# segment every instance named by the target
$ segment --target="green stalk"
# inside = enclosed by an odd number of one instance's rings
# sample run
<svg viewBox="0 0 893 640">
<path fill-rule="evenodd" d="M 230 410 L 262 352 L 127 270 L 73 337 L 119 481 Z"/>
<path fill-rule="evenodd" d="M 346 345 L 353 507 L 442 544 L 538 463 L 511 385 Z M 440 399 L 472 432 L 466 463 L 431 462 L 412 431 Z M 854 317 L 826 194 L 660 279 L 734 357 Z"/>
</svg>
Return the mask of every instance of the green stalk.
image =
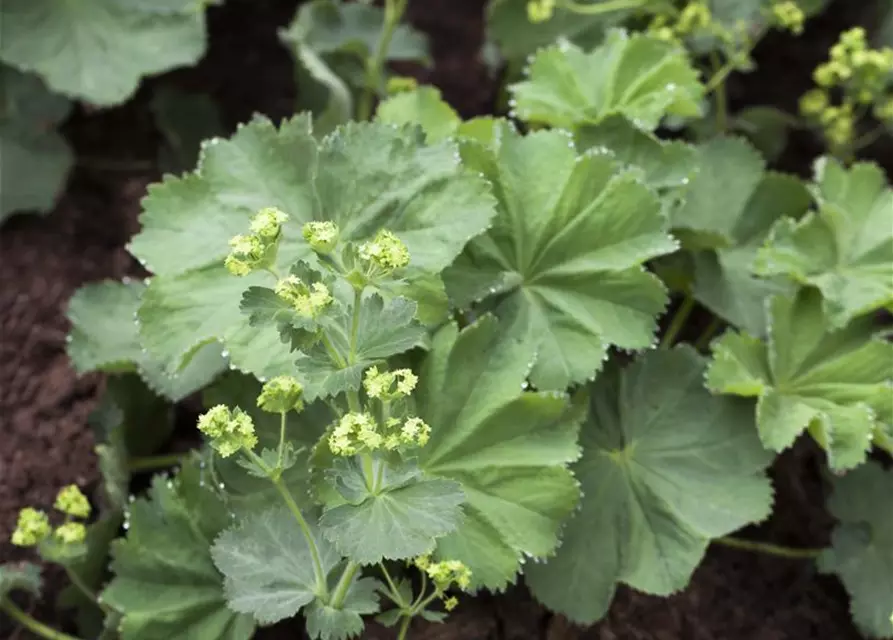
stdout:
<svg viewBox="0 0 893 640">
<path fill-rule="evenodd" d="M 287 418 L 286 412 L 281 412 L 280 427 L 280 434 L 277 458 L 277 465 L 276 469 L 281 472 L 283 460 L 284 452 L 286 430 Z"/>
<path fill-rule="evenodd" d="M 824 549 L 816 548 L 792 548 L 770 543 L 746 540 L 734 537 L 729 536 L 715 539 L 712 541 L 730 548 L 766 554 L 791 559 L 814 559 L 824 551 Z"/>
<path fill-rule="evenodd" d="M 380 562 L 379 565 L 385 578 L 390 593 L 388 594 L 392 601 L 401 609 L 405 608 L 407 603 L 404 602 L 392 578 L 383 562 Z"/>
<path fill-rule="evenodd" d="M 354 304 L 352 313 L 351 328 L 349 346 L 349 364 L 356 364 L 357 348 L 358 334 L 360 322 L 362 298 L 363 289 L 355 289 L 354 300 Z"/>
<path fill-rule="evenodd" d="M 38 621 L 7 599 L 2 599 L 0 602 L 0 611 L 4 612 L 13 620 L 39 637 L 49 640 L 82 640 L 76 636 L 69 635 L 48 626 Z"/>
<path fill-rule="evenodd" d="M 564 0 L 559 3 L 559 6 L 575 13 L 585 15 L 597 15 L 627 9 L 635 9 L 643 7 L 650 3 L 651 0 L 607 0 L 602 2 L 588 3 L 581 3 L 574 0 Z"/>
<path fill-rule="evenodd" d="M 705 351 L 709 345 L 711 340 L 718 331 L 722 325 L 722 321 L 719 317 L 714 316 L 710 323 L 703 332 L 694 344 L 695 348 L 699 351 Z"/>
<path fill-rule="evenodd" d="M 412 617 L 408 616 L 404 616 L 401 621 L 401 626 L 400 624 L 397 640 L 407 640 L 408 632 Z"/>
<path fill-rule="evenodd" d="M 687 295 L 675 313 L 667 330 L 660 343 L 660 349 L 667 349 L 671 347 L 679 333 L 683 328 L 695 305 L 694 299 L 691 295 Z"/>
<path fill-rule="evenodd" d="M 107 614 L 114 610 L 110 607 L 100 602 L 95 592 L 82 580 L 80 576 L 69 567 L 65 566 L 64 568 L 67 576 L 72 585 L 77 589 L 100 609 Z"/>
<path fill-rule="evenodd" d="M 323 600 L 328 600 L 328 587 L 326 579 L 326 574 L 323 569 L 317 545 L 311 529 L 290 492 L 280 477 L 273 477 L 273 472 L 260 457 L 251 450 L 243 449 L 244 453 L 265 472 L 283 499 L 286 505 L 293 515 L 307 541 L 313 564 L 317 590 Z"/>
<path fill-rule="evenodd" d="M 343 605 L 345 599 L 354 577 L 360 568 L 360 564 L 350 560 L 341 576 L 332 594 L 332 598 L 329 602 L 330 606 L 336 609 L 340 609 Z"/>
<path fill-rule="evenodd" d="M 728 110 L 728 99 L 726 89 L 725 81 L 728 76 L 735 67 L 732 60 L 728 61 L 725 65 L 721 64 L 719 56 L 716 52 L 712 52 L 710 57 L 714 71 L 714 75 L 705 87 L 706 93 L 715 92 L 717 128 L 721 134 L 727 130 L 729 117 Z"/>
<path fill-rule="evenodd" d="M 186 461 L 190 454 L 188 453 L 172 453 L 161 455 L 130 458 L 127 463 L 127 470 L 131 473 L 135 473 L 160 470 L 179 465 Z"/>
<path fill-rule="evenodd" d="M 381 83 L 381 78 L 390 45 L 397 27 L 405 11 L 408 0 L 385 0 L 384 25 L 382 34 L 372 58 L 367 61 L 365 87 L 360 97 L 357 109 L 357 120 L 364 121 L 371 120 L 374 98 Z"/>
</svg>

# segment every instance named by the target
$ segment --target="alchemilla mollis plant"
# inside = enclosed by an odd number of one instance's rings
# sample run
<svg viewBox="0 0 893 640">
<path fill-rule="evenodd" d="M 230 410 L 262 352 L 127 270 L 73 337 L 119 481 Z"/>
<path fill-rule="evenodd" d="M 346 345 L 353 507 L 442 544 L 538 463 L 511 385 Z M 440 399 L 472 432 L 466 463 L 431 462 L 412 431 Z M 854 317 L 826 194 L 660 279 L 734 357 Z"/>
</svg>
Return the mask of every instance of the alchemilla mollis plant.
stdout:
<svg viewBox="0 0 893 640">
<path fill-rule="evenodd" d="M 25 506 L 11 540 L 62 566 L 73 581 L 65 605 L 77 608 L 83 637 L 249 639 L 259 627 L 300 616 L 311 639 L 358 638 L 371 618 L 410 638 L 413 620 L 441 621 L 481 591 L 499 592 L 522 581 L 540 603 L 582 625 L 604 617 L 620 584 L 663 597 L 685 588 L 711 543 L 808 562 L 844 582 L 855 623 L 869 637 L 893 637 L 893 474 L 883 462 L 893 451 L 893 347 L 885 314 L 893 311 L 893 191 L 881 168 L 856 157 L 888 125 L 893 49 L 856 28 L 843 34 L 800 102 L 802 115 L 731 112 L 724 88 L 729 75 L 751 69 L 751 49 L 770 28 L 800 35 L 823 3 L 790 1 L 704 2 L 496 0 L 490 8 L 490 31 L 509 64 L 509 117 L 462 119 L 434 88 L 385 74 L 386 60 L 426 59 L 425 40 L 400 22 L 407 2 L 386 0 L 383 7 L 320 0 L 304 5 L 284 37 L 306 77 L 326 89 L 321 108 L 275 123 L 258 115 L 228 139 L 207 139 L 195 171 L 151 185 L 130 251 L 153 275 L 144 281 L 106 282 L 85 286 L 70 301 L 69 355 L 76 370 L 109 373 L 109 391 L 94 419 L 104 484 L 94 496 L 66 486 L 50 512 Z M 824 453 L 836 526 L 827 549 L 790 548 L 733 534 L 772 515 L 774 495 L 767 467 L 800 438 L 810 438 Z M 775 171 L 772 132 L 779 122 L 814 130 L 829 146 L 807 179 Z M 196 424 L 205 444 L 187 457 L 151 457 L 172 429 L 169 404 L 199 392 L 204 408 Z M 0 567 L 0 608 L 43 638 L 70 638 L 31 619 L 9 596 L 15 590 L 40 592 L 37 567 L 11 564 Z M 145 496 L 129 496 L 129 474 L 161 464 L 177 471 L 155 475 Z"/>
</svg>

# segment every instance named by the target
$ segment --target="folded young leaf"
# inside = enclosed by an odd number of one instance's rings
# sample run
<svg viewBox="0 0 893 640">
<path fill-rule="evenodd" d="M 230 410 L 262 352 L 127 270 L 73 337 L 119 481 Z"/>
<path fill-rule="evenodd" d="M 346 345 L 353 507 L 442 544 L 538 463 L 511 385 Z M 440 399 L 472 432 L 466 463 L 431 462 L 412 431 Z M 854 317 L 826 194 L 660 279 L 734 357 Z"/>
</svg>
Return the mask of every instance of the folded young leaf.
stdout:
<svg viewBox="0 0 893 640">
<path fill-rule="evenodd" d="M 841 329 L 834 328 L 823 314 L 820 293 L 813 289 L 803 289 L 795 297 L 775 296 L 767 306 L 768 337 L 764 341 L 736 332 L 728 332 L 712 345 L 713 357 L 706 376 L 706 384 L 712 392 L 758 398 L 756 413 L 758 432 L 765 446 L 778 452 L 790 446 L 806 429 L 826 450 L 831 468 L 838 471 L 854 468 L 864 462 L 876 432 L 885 424 L 893 424 L 893 344 L 874 337 L 871 319 L 860 319 Z"/>
<path fill-rule="evenodd" d="M 264 377 L 297 372 L 292 354 L 282 347 L 276 326 L 250 327 L 249 317 L 238 309 L 243 292 L 253 286 L 273 286 L 272 276 L 258 272 L 239 279 L 222 267 L 231 237 L 246 230 L 250 217 L 263 207 L 276 206 L 288 214 L 276 263 L 284 273 L 300 258 L 313 259 L 301 233 L 302 224 L 313 219 L 337 221 L 344 240 L 363 240 L 385 226 L 397 234 L 410 250 L 412 269 L 436 274 L 453 260 L 469 239 L 485 229 L 494 211 L 488 183 L 461 168 L 454 145 L 446 142 L 425 148 L 416 128 L 397 128 L 381 123 L 350 123 L 318 142 L 312 135 L 309 117 L 304 114 L 286 122 L 277 130 L 269 120 L 258 117 L 227 141 L 213 140 L 206 144 L 197 172 L 181 178 L 167 177 L 163 183 L 151 187 L 141 219 L 144 227 L 129 247 L 156 275 L 145 293 L 139 314 L 142 340 L 149 353 L 171 367 L 178 367 L 198 346 L 216 340 L 222 341 L 234 367 Z"/>
<path fill-rule="evenodd" d="M 460 506 L 465 499 L 459 483 L 450 480 L 427 478 L 413 463 L 394 467 L 382 459 L 376 460 L 376 472 L 381 474 L 381 485 L 374 493 L 367 487 L 365 475 L 358 460 L 353 458 L 349 460 L 339 460 L 326 475 L 339 492 L 345 503 L 326 510 L 321 517 L 319 525 L 323 534 L 345 557 L 364 565 L 375 564 L 384 559 L 397 560 L 422 555 L 431 551 L 437 539 L 456 529 L 462 515 Z"/>
<path fill-rule="evenodd" d="M 22 73 L 0 64 L 0 84 L 3 88 L 3 105 L 0 109 L 0 155 L 3 159 L 3 170 L 0 174 L 0 224 L 12 213 L 23 211 L 46 212 L 50 210 L 63 186 L 74 160 L 72 151 L 62 136 L 55 130 L 55 126 L 67 117 L 72 103 L 64 97 L 51 93 L 37 76 Z"/>
<path fill-rule="evenodd" d="M 115 576 L 102 594 L 103 600 L 123 614 L 119 628 L 121 640 L 133 640 L 155 637 L 172 639 L 217 638 L 224 640 L 246 640 L 254 634 L 255 624 L 253 618 L 229 611 L 224 600 L 223 579 L 212 562 L 210 547 L 213 540 L 232 520 L 221 499 L 210 489 L 195 461 L 183 466 L 176 478 L 168 479 L 159 475 L 154 478 L 148 497 L 137 499 L 131 506 L 127 536 L 112 543 L 112 569 Z"/>
<path fill-rule="evenodd" d="M 232 611 L 251 615 L 262 624 L 272 623 L 296 615 L 301 608 L 316 600 L 316 581 L 310 547 L 293 514 L 283 505 L 249 516 L 240 523 L 227 529 L 217 537 L 211 550 L 215 565 L 224 574 L 227 604 Z M 340 556 L 312 524 L 311 533 L 314 537 L 323 571 L 327 576 L 341 560 Z"/>
<path fill-rule="evenodd" d="M 68 355 L 76 371 L 82 373 L 97 370 L 112 373 L 118 373 L 136 370 L 151 389 L 175 402 L 208 385 L 227 366 L 219 345 L 210 344 L 200 348 L 180 371 L 171 371 L 141 348 L 136 317 L 146 286 L 141 282 L 128 280 L 124 282 L 108 281 L 84 285 L 70 298 L 67 315 L 71 325 L 68 339 Z"/>
<path fill-rule="evenodd" d="M 459 559 L 472 570 L 472 588 L 502 589 L 513 580 L 526 556 L 545 557 L 557 547 L 560 524 L 575 509 L 579 494 L 576 480 L 566 466 L 579 455 L 576 440 L 580 417 L 563 394 L 523 392 L 532 350 L 523 340 L 509 334 L 492 316 L 485 316 L 460 332 L 451 324 L 439 331 L 420 375 L 417 414 L 431 426 L 431 440 L 419 450 L 419 465 L 427 476 L 457 481 L 466 497 L 465 517 L 456 531 L 438 540 L 435 555 L 443 559 Z"/>
<path fill-rule="evenodd" d="M 527 568 L 526 582 L 541 603 L 581 624 L 593 623 L 606 613 L 619 581 L 646 593 L 667 595 L 685 587 L 712 539 L 769 516 L 772 503 L 772 488 L 763 470 L 770 460 L 753 431 L 750 404 L 735 399 L 711 397 L 702 384 L 704 363 L 695 351 L 685 346 L 669 351 L 649 352 L 622 371 L 615 368 L 603 374 L 591 388 L 589 417 L 582 430 L 583 456 L 573 469 L 581 484 L 581 508 L 566 525 L 557 555 Z"/>
<path fill-rule="evenodd" d="M 693 251 L 694 277 L 693 294 L 698 301 L 723 319 L 753 335 L 762 336 L 766 331 L 764 307 L 767 299 L 774 294 L 792 294 L 794 289 L 785 278 L 760 278 L 753 275 L 752 265 L 773 224 L 782 218 L 797 219 L 804 215 L 811 203 L 811 197 L 805 185 L 795 177 L 764 171 L 765 163 L 753 147 L 742 139 L 721 136 L 698 148 L 698 172 L 685 191 L 685 203 L 672 213 L 672 224 L 684 247 Z"/>
<path fill-rule="evenodd" d="M 149 12 L 140 7 L 117 0 L 97 0 L 86 3 L 33 2 L 29 0 L 4 0 L 2 25 L 0 29 L 0 59 L 21 69 L 38 73 L 52 89 L 74 98 L 98 105 L 111 105 L 123 102 L 136 90 L 141 77 L 196 62 L 204 53 L 206 42 L 203 4 L 191 3 L 180 11 L 167 13 Z"/>
<path fill-rule="evenodd" d="M 42 586 L 42 582 L 40 573 L 40 569 L 37 565 L 29 563 L 8 563 L 0 565 L 0 600 L 4 599 L 10 593 L 17 590 L 25 591 L 34 596 L 39 596 Z"/>
<path fill-rule="evenodd" d="M 641 130 L 654 131 L 665 115 L 695 117 L 701 114 L 701 102 L 704 92 L 697 73 L 683 48 L 646 34 L 629 35 L 623 30 L 611 29 L 602 44 L 588 53 L 565 41 L 537 52 L 527 70 L 528 80 L 510 86 L 516 115 L 527 122 L 571 129 L 588 124 L 597 124 L 610 115 L 623 115 Z"/>
<path fill-rule="evenodd" d="M 855 622 L 867 637 L 886 638 L 893 636 L 893 612 L 890 607 L 893 602 L 893 511 L 890 507 L 890 497 L 893 492 L 893 472 L 885 471 L 878 463 L 870 462 L 845 476 L 834 478 L 834 489 L 828 504 L 830 511 L 839 521 L 832 534 L 832 546 L 819 557 L 819 567 L 822 572 L 838 574 L 852 598 L 851 611 Z"/>
<path fill-rule="evenodd" d="M 492 181 L 499 199 L 497 217 L 487 235 L 475 240 L 444 275 L 448 291 L 459 307 L 491 298 L 497 315 L 504 319 L 507 331 L 534 333 L 538 355 L 529 378 L 540 389 L 563 390 L 570 384 L 594 377 L 612 344 L 625 349 L 644 349 L 654 344 L 655 318 L 666 307 L 667 293 L 661 281 L 641 267 L 646 260 L 675 251 L 677 244 L 668 232 L 668 222 L 657 197 L 641 180 L 641 171 L 622 169 L 611 157 L 594 151 L 578 156 L 570 139 L 563 132 L 545 131 L 523 136 L 506 129 L 490 148 L 469 139 L 462 142 L 463 161 Z"/>
<path fill-rule="evenodd" d="M 783 275 L 800 284 L 812 286 L 821 291 L 825 311 L 833 327 L 840 328 L 856 317 L 890 305 L 893 300 L 893 193 L 881 168 L 870 163 L 858 163 L 848 170 L 837 161 L 826 157 L 816 163 L 814 193 L 819 208 L 798 222 L 782 219 L 774 227 L 764 249 L 759 252 L 754 271 L 761 275 Z"/>
</svg>

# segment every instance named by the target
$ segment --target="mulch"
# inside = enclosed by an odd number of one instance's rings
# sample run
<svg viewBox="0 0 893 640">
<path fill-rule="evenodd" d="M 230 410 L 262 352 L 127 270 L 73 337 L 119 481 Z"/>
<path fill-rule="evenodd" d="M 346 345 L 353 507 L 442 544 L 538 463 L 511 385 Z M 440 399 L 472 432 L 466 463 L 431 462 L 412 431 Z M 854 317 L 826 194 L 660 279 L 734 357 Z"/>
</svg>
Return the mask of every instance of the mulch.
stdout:
<svg viewBox="0 0 893 640">
<path fill-rule="evenodd" d="M 96 486 L 98 475 L 87 418 L 104 389 L 103 375 L 76 376 L 65 356 L 66 304 L 73 292 L 85 282 L 140 274 L 140 269 L 123 247 L 138 227 L 139 202 L 148 184 L 159 177 L 154 160 L 159 139 L 147 107 L 152 88 L 162 82 L 206 92 L 222 105 L 224 121 L 230 129 L 257 110 L 277 119 L 293 113 L 295 92 L 289 56 L 275 41 L 276 30 L 290 20 L 295 4 L 292 0 L 233 0 L 210 10 L 211 47 L 197 69 L 180 70 L 147 83 L 134 101 L 123 107 L 91 114 L 81 108 L 65 126 L 80 162 L 56 208 L 47 217 L 19 216 L 9 221 L 0 232 L 0 561 L 27 559 L 30 553 L 7 544 L 18 510 L 25 505 L 49 507 L 58 488 L 72 482 L 88 489 Z M 465 601 L 446 625 L 416 625 L 412 637 L 436 640 L 855 640 L 861 637 L 850 621 L 846 594 L 836 580 L 817 574 L 813 562 L 769 557 L 713 546 L 685 592 L 661 599 L 621 588 L 607 618 L 590 629 L 577 628 L 541 609 L 521 588 Z M 409 20 L 431 36 L 435 65 L 430 69 L 413 69 L 420 80 L 440 86 L 446 99 L 465 117 L 491 112 L 498 87 L 478 53 L 483 37 L 483 0 L 416 0 L 410 5 Z M 808 87 L 808 74 L 842 28 L 865 18 L 849 0 L 841 0 L 799 41 L 771 36 L 757 51 L 760 72 L 736 80 L 729 90 L 733 101 L 769 102 L 792 109 L 799 94 Z M 832 522 L 823 507 L 827 488 L 821 476 L 822 455 L 806 441 L 778 458 L 772 470 L 777 492 L 776 512 L 768 522 L 740 534 L 791 546 L 816 547 L 827 543 Z M 820 148 L 808 135 L 798 134 L 780 163 L 785 169 L 805 174 Z M 48 604 L 64 582 L 58 571 L 46 571 L 49 597 L 35 611 L 45 621 L 71 625 Z M 293 621 L 263 630 L 259 638 L 298 637 L 299 633 Z M 893 146 L 885 141 L 869 150 L 893 173 Z M 365 638 L 390 638 L 392 633 L 372 624 Z M 8 621 L 0 620 L 0 637 L 11 637 Z"/>
</svg>

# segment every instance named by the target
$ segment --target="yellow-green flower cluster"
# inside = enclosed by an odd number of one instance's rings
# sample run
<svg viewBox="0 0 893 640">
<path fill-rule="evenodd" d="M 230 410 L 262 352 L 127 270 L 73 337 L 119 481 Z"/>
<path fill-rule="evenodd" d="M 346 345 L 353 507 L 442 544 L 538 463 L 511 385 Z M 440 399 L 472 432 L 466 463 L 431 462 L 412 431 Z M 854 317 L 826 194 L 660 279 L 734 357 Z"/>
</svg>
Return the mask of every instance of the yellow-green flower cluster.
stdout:
<svg viewBox="0 0 893 640">
<path fill-rule="evenodd" d="M 55 501 L 54 506 L 57 510 L 72 516 L 83 518 L 88 518 L 91 512 L 91 507 L 88 500 L 77 486 L 72 484 L 67 486 L 60 490 Z"/>
<path fill-rule="evenodd" d="M 340 229 L 336 223 L 329 221 L 313 221 L 305 224 L 302 230 L 302 234 L 304 238 L 315 252 L 324 255 L 331 253 L 337 245 L 340 235 Z"/>
<path fill-rule="evenodd" d="M 790 31 L 797 36 L 804 32 L 805 14 L 801 7 L 795 2 L 791 0 L 776 0 L 773 4 L 771 10 L 771 16 L 773 23 L 777 26 Z"/>
<path fill-rule="evenodd" d="M 707 31 L 723 40 L 729 37 L 724 28 L 714 21 L 709 6 L 702 0 L 691 0 L 676 16 L 666 13 L 660 13 L 654 16 L 647 29 L 650 35 L 669 42 L 679 42 L 683 38 L 702 31 Z"/>
<path fill-rule="evenodd" d="M 331 305 L 333 299 L 329 288 L 320 281 L 309 285 L 295 275 L 291 275 L 278 281 L 274 289 L 277 296 L 293 306 L 298 315 L 305 318 L 315 320 Z"/>
<path fill-rule="evenodd" d="M 288 218 L 287 214 L 275 208 L 265 208 L 258 212 L 250 221 L 250 235 L 238 235 L 229 240 L 230 252 L 223 264 L 233 275 L 244 276 L 258 269 L 268 268 L 272 266 L 276 256 L 282 225 Z"/>
<path fill-rule="evenodd" d="M 826 137 L 833 146 L 844 147 L 852 142 L 855 133 L 857 112 L 874 104 L 874 116 L 883 121 L 893 121 L 893 50 L 888 47 L 877 50 L 869 49 L 865 28 L 857 27 L 842 33 L 838 42 L 831 48 L 829 60 L 816 68 L 812 77 L 819 87 L 802 95 L 799 106 L 801 114 L 821 126 Z M 832 99 L 833 93 L 840 96 L 839 102 Z"/>
<path fill-rule="evenodd" d="M 351 412 L 343 416 L 334 427 L 328 438 L 329 449 L 336 455 L 350 456 L 365 452 L 384 450 L 392 451 L 403 448 L 424 446 L 430 438 L 430 427 L 418 417 L 411 417 L 403 421 L 396 418 L 388 418 L 382 426 L 370 413 Z"/>
<path fill-rule="evenodd" d="M 12 534 L 11 543 L 17 546 L 33 546 L 40 543 L 51 535 L 65 544 L 82 543 L 86 536 L 86 528 L 84 524 L 70 520 L 74 517 L 85 518 L 90 517 L 91 507 L 86 497 L 76 485 L 69 485 L 59 490 L 53 507 L 66 515 L 66 521 L 53 531 L 46 513 L 28 506 L 20 511 L 16 528 Z"/>
<path fill-rule="evenodd" d="M 278 376 L 266 382 L 263 386 L 257 400 L 258 407 L 267 412 L 274 413 L 285 413 L 289 411 L 300 411 L 304 408 L 303 398 L 303 386 L 294 378 L 290 376 Z"/>
<path fill-rule="evenodd" d="M 413 76 L 392 76 L 387 80 L 386 90 L 389 95 L 396 95 L 398 94 L 412 91 L 418 88 L 418 82 Z"/>
<path fill-rule="evenodd" d="M 368 396 L 385 401 L 390 401 L 410 395 L 418 382 L 417 376 L 409 369 L 379 372 L 378 368 L 374 366 L 366 371 L 364 379 L 364 387 Z"/>
<path fill-rule="evenodd" d="M 362 244 L 359 249 L 359 257 L 373 267 L 385 273 L 389 273 L 407 266 L 410 261 L 410 254 L 405 244 L 391 232 L 387 230 L 380 230 L 373 239 Z"/>
<path fill-rule="evenodd" d="M 556 5 L 556 0 L 529 0 L 526 7 L 528 20 L 532 23 L 541 23 L 550 20 L 553 16 Z"/>
<path fill-rule="evenodd" d="M 253 422 L 250 416 L 237 407 L 234 411 L 223 405 L 217 405 L 201 416 L 198 422 L 198 429 L 211 439 L 211 445 L 223 458 L 228 457 L 242 449 L 252 449 L 257 443 Z"/>
</svg>

